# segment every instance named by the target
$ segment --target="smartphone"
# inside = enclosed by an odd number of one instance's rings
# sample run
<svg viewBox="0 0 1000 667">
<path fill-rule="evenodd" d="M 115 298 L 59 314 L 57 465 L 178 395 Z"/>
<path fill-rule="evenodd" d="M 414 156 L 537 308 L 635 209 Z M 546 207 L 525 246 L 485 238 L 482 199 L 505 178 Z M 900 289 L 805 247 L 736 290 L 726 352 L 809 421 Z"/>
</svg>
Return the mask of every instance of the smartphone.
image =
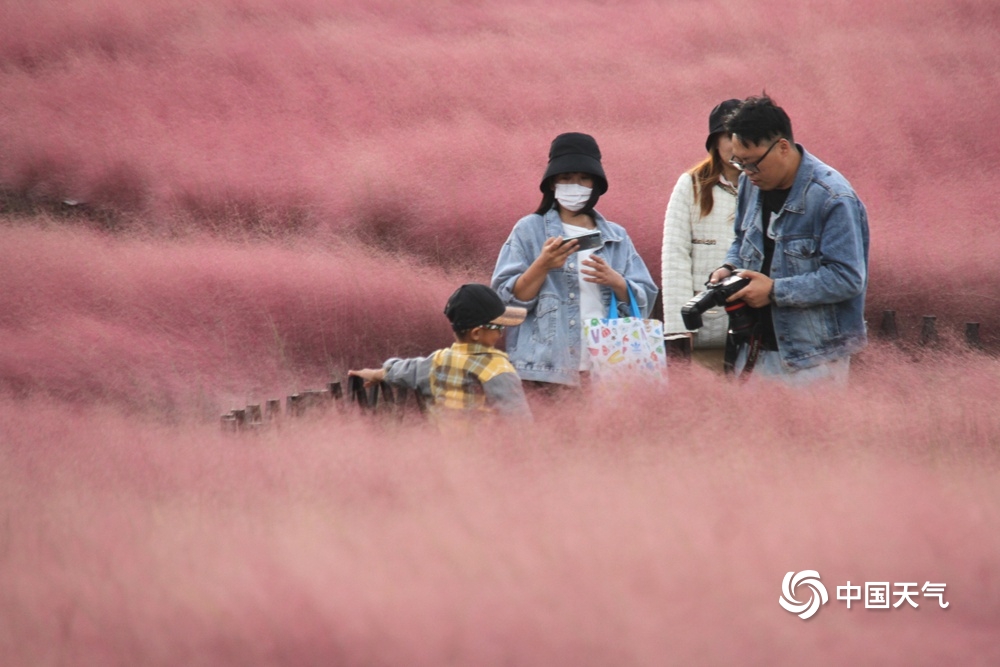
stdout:
<svg viewBox="0 0 1000 667">
<path fill-rule="evenodd" d="M 599 230 L 592 230 L 582 234 L 564 238 L 562 245 L 572 240 L 577 240 L 579 245 L 575 251 L 586 250 L 600 247 L 604 244 Z"/>
</svg>

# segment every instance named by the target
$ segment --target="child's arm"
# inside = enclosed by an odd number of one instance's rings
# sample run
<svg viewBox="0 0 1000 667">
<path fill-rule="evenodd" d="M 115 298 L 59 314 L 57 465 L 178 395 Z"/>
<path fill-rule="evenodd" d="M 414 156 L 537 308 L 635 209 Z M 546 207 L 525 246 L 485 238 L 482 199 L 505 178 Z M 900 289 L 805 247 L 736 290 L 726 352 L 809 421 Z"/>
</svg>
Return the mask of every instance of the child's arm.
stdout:
<svg viewBox="0 0 1000 667">
<path fill-rule="evenodd" d="M 360 377 L 364 379 L 365 388 L 384 381 L 394 385 L 400 385 L 419 392 L 427 397 L 431 397 L 430 386 L 430 374 L 431 362 L 434 355 L 423 357 L 403 359 L 399 358 L 391 358 L 384 362 L 381 369 L 371 369 L 349 370 L 347 375 Z"/>
<path fill-rule="evenodd" d="M 385 369 L 382 368 L 378 369 L 372 369 L 348 370 L 348 376 L 352 376 L 361 377 L 364 381 L 364 387 L 367 388 L 375 384 L 383 381 L 386 373 Z"/>
<path fill-rule="evenodd" d="M 418 391 L 426 397 L 431 397 L 430 384 L 430 372 L 433 355 L 426 357 L 410 358 L 406 359 L 394 358 L 387 360 L 383 365 L 383 379 L 391 384 L 404 386 L 410 389 Z"/>
</svg>

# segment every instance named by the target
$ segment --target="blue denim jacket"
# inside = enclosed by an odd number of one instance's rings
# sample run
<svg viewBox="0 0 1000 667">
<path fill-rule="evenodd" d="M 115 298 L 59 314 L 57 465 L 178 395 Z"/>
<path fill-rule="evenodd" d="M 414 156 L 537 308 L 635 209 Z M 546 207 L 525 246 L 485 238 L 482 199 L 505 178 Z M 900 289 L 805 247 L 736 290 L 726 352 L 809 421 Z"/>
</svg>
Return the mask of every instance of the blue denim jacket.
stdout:
<svg viewBox="0 0 1000 667">
<path fill-rule="evenodd" d="M 771 309 L 781 362 L 792 370 L 807 368 L 855 353 L 868 344 L 864 311 L 868 275 L 869 233 L 866 209 L 846 179 L 796 144 L 802 155 L 801 163 L 782 211 L 769 225 L 768 234 L 776 243 L 769 277 L 775 281 Z M 735 222 L 736 237 L 727 256 L 727 262 L 737 267 L 761 271 L 764 253 L 760 190 L 741 174 Z"/>
<path fill-rule="evenodd" d="M 501 250 L 494 271 L 491 284 L 506 304 L 527 308 L 528 316 L 520 326 L 508 328 L 506 336 L 506 352 L 522 379 L 573 385 L 578 385 L 582 337 L 579 297 L 579 263 L 576 255 L 571 255 L 563 267 L 549 272 L 536 298 L 526 301 L 517 300 L 513 294 L 514 283 L 539 255 L 547 238 L 564 235 L 559 213 L 553 208 L 543 216 L 531 214 L 518 221 Z M 593 215 L 604 242 L 603 247 L 596 250 L 630 285 L 640 313 L 647 318 L 659 290 L 623 227 L 607 220 L 595 211 Z M 602 285 L 602 300 L 605 309 L 610 307 L 611 289 Z M 619 304 L 620 315 L 628 315 L 627 304 Z"/>
</svg>

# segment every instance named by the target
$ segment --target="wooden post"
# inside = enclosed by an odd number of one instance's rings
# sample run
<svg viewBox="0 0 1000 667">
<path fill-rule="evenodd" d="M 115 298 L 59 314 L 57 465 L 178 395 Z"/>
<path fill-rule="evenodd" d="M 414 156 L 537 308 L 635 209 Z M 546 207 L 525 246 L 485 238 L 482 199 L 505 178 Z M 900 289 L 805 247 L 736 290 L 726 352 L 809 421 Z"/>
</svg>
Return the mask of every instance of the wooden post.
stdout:
<svg viewBox="0 0 1000 667">
<path fill-rule="evenodd" d="M 422 393 L 418 390 L 414 390 L 414 394 L 418 408 L 419 412 L 422 414 L 426 414 L 427 410 L 427 400 Z"/>
<path fill-rule="evenodd" d="M 343 392 L 341 382 L 337 381 L 328 383 L 328 389 L 330 393 L 332 398 L 336 401 L 340 401 L 343 396 Z"/>
<path fill-rule="evenodd" d="M 268 399 L 265 404 L 264 420 L 269 422 L 277 420 L 280 416 L 280 399 Z"/>
<path fill-rule="evenodd" d="M 364 387 L 364 380 L 357 376 L 349 376 L 349 390 L 352 400 L 357 402 L 363 412 L 369 408 L 369 401 L 368 394 Z"/>
<path fill-rule="evenodd" d="M 348 401 L 343 401 L 343 389 L 340 381 L 332 381 L 327 384 L 327 391 L 331 400 L 338 411 L 343 412 L 347 407 Z"/>
<path fill-rule="evenodd" d="M 895 340 L 899 338 L 895 315 L 897 313 L 893 310 L 884 310 L 879 335 L 879 337 L 888 340 Z"/>
<path fill-rule="evenodd" d="M 243 429 L 246 424 L 246 409 L 234 409 L 231 413 L 235 419 L 236 425 L 236 430 L 239 431 L 243 430 Z"/>
<path fill-rule="evenodd" d="M 923 323 L 919 341 L 921 346 L 931 345 L 937 342 L 938 339 L 936 329 L 936 316 L 926 315 L 923 318 Z"/>
<path fill-rule="evenodd" d="M 289 415 L 297 417 L 304 415 L 307 411 L 312 410 L 317 408 L 324 409 L 328 406 L 332 399 L 329 390 L 308 390 L 287 396 L 286 411 Z"/>
<path fill-rule="evenodd" d="M 973 349 L 979 350 L 983 349 L 980 339 L 979 331 L 980 323 L 976 322 L 966 322 L 965 334 L 966 342 L 969 347 Z"/>
<path fill-rule="evenodd" d="M 238 428 L 235 416 L 231 410 L 229 413 L 222 415 L 220 422 L 221 427 L 224 432 L 231 433 L 237 432 Z"/>
<path fill-rule="evenodd" d="M 383 380 L 377 385 L 381 394 L 383 406 L 384 409 L 390 409 L 395 405 L 396 401 L 393 386 Z"/>
<path fill-rule="evenodd" d="M 297 393 L 287 396 L 286 401 L 286 414 L 293 417 L 298 417 L 301 413 L 301 395 Z"/>
<path fill-rule="evenodd" d="M 263 416 L 260 404 L 252 404 L 247 406 L 245 410 L 246 420 L 246 425 L 252 428 L 257 428 L 263 425 Z"/>
</svg>

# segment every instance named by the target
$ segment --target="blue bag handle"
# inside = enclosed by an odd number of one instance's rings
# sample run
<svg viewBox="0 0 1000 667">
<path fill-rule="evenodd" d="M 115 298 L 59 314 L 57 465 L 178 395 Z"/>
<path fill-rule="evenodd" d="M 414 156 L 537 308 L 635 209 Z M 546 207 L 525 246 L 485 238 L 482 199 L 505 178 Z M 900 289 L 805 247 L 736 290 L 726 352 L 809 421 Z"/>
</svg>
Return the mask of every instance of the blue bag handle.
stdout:
<svg viewBox="0 0 1000 667">
<path fill-rule="evenodd" d="M 642 319 L 639 311 L 631 288 L 626 280 L 627 293 L 628 293 L 631 314 L 631 316 L 637 319 Z M 614 319 L 619 317 L 618 312 L 618 302 L 614 290 L 612 290 L 609 310 L 608 319 Z"/>
</svg>

